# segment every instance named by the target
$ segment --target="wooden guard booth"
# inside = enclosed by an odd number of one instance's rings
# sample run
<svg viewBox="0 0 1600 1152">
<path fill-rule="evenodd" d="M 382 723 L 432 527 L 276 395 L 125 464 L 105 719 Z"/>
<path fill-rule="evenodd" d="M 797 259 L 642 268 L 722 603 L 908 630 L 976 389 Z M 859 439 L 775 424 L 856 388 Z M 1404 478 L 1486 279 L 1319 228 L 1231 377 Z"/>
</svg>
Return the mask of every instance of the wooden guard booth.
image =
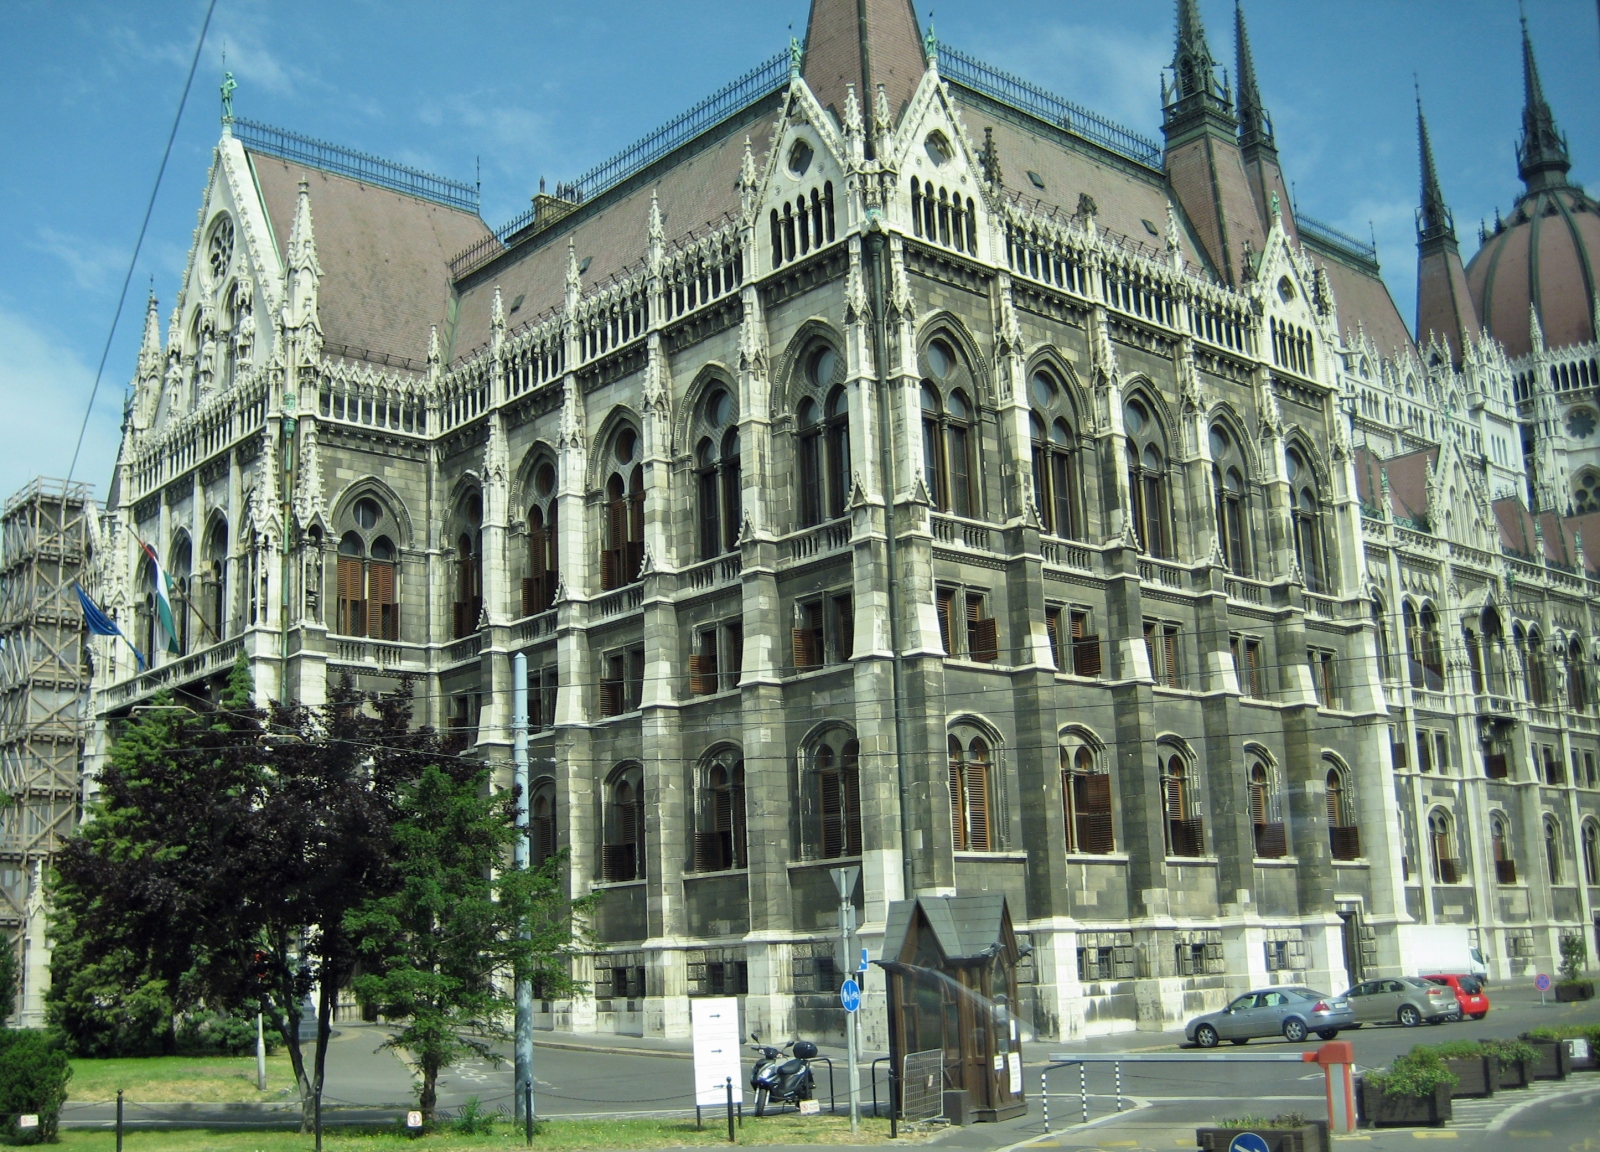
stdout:
<svg viewBox="0 0 1600 1152">
<path fill-rule="evenodd" d="M 1019 1027 L 1013 1011 L 1017 1002 L 1016 967 L 1021 956 L 1004 895 L 924 896 L 889 906 L 882 957 L 877 963 L 887 971 L 891 1059 L 898 1079 L 907 1053 L 944 1049 L 945 1114 L 952 1117 L 965 1110 L 977 1121 L 1002 1121 L 1025 1113 Z M 967 1108 L 961 1109 L 961 1098 L 951 1093 L 965 1093 Z M 901 1107 L 897 1087 L 894 1107 Z"/>
</svg>

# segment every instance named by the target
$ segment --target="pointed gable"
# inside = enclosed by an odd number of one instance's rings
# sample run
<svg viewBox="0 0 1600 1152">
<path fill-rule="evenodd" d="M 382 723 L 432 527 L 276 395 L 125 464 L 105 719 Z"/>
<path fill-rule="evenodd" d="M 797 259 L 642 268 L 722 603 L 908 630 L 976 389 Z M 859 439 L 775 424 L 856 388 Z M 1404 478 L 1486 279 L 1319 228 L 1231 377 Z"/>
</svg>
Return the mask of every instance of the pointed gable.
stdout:
<svg viewBox="0 0 1600 1152">
<path fill-rule="evenodd" d="M 288 262 L 287 242 L 294 228 L 300 179 L 305 176 L 315 225 L 316 259 L 322 272 L 316 295 L 326 354 L 420 369 L 425 365 L 430 325 L 444 325 L 450 293 L 449 259 L 489 233 L 476 215 L 320 170 L 302 162 L 290 162 L 252 150 L 246 150 L 282 256 Z"/>
<path fill-rule="evenodd" d="M 1428 507 L 1428 468 L 1437 462 L 1439 447 L 1433 446 L 1384 460 L 1376 456 L 1365 446 L 1355 448 L 1354 457 L 1358 493 L 1363 506 L 1370 511 L 1381 509 L 1383 480 L 1386 476 L 1389 484 L 1390 512 L 1397 521 L 1413 524 L 1425 524 Z"/>
<path fill-rule="evenodd" d="M 803 57 L 803 77 L 821 105 L 842 121 L 846 100 L 846 85 L 855 84 L 863 107 L 871 107 L 879 84 L 884 86 L 891 117 L 896 122 L 912 97 L 926 68 L 921 35 L 911 0 L 812 0 Z"/>
</svg>

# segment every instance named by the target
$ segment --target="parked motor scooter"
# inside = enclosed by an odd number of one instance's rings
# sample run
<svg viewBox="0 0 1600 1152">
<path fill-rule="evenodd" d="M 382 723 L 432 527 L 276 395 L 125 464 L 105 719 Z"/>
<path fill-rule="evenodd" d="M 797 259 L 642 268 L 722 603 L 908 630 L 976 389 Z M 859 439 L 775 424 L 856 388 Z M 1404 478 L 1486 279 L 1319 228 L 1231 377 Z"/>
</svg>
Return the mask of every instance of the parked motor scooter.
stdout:
<svg viewBox="0 0 1600 1152">
<path fill-rule="evenodd" d="M 785 1104 L 795 1104 L 812 1098 L 814 1085 L 813 1075 L 808 1061 L 817 1056 L 818 1048 L 813 1042 L 802 1040 L 789 1041 L 781 1049 L 762 1044 L 758 1035 L 751 1033 L 752 1048 L 761 1055 L 752 1072 L 750 1086 L 755 1094 L 755 1116 L 761 1117 L 769 1099 Z M 792 1049 L 787 1059 L 783 1049 Z"/>
</svg>

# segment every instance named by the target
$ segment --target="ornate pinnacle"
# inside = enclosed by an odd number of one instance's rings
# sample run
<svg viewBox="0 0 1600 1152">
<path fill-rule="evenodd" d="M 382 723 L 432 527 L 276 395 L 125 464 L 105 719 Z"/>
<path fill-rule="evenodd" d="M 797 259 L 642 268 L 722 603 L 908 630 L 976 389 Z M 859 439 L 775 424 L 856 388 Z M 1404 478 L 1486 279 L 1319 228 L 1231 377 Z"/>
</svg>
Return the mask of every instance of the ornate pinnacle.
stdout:
<svg viewBox="0 0 1600 1152">
<path fill-rule="evenodd" d="M 847 137 L 855 137 L 861 135 L 864 131 L 861 108 L 857 99 L 854 83 L 846 83 L 846 100 L 843 126 Z"/>
<path fill-rule="evenodd" d="M 496 285 L 492 299 L 491 318 L 491 327 L 496 330 L 503 330 L 505 323 L 505 315 L 500 287 Z"/>
<path fill-rule="evenodd" d="M 881 138 L 887 136 L 891 127 L 891 117 L 886 89 L 884 83 L 877 83 L 874 104 L 874 132 L 876 137 Z"/>
<path fill-rule="evenodd" d="M 658 245 L 663 241 L 664 233 L 662 219 L 656 190 L 652 189 L 651 200 L 648 217 L 648 238 L 652 246 Z"/>
</svg>

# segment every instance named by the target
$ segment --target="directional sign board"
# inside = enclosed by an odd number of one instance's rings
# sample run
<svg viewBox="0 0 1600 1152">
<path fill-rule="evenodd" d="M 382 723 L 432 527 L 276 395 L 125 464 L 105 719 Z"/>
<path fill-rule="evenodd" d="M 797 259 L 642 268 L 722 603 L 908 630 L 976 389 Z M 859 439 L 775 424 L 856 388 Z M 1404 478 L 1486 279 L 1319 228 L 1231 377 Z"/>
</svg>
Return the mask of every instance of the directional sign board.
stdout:
<svg viewBox="0 0 1600 1152">
<path fill-rule="evenodd" d="M 1235 1136 L 1229 1146 L 1229 1152 L 1271 1152 L 1269 1145 L 1263 1137 L 1253 1132 L 1242 1132 Z"/>
<path fill-rule="evenodd" d="M 1543 973 L 1536 975 L 1535 985 L 1536 989 L 1542 992 L 1548 991 L 1552 984 L 1550 976 Z"/>
<path fill-rule="evenodd" d="M 864 972 L 868 970 L 869 964 L 869 956 L 867 947 L 860 948 L 860 961 L 858 971 Z"/>
<path fill-rule="evenodd" d="M 858 1010 L 861 1000 L 860 988 L 854 979 L 846 979 L 842 986 L 840 996 L 842 1005 L 847 1012 L 854 1012 Z"/>
<path fill-rule="evenodd" d="M 740 1061 L 740 1035 L 738 1000 L 732 997 L 696 998 L 690 999 L 696 1105 L 726 1106 L 727 1098 L 727 1081 L 732 1080 L 734 1102 L 742 1103 L 743 1079 Z"/>
</svg>

